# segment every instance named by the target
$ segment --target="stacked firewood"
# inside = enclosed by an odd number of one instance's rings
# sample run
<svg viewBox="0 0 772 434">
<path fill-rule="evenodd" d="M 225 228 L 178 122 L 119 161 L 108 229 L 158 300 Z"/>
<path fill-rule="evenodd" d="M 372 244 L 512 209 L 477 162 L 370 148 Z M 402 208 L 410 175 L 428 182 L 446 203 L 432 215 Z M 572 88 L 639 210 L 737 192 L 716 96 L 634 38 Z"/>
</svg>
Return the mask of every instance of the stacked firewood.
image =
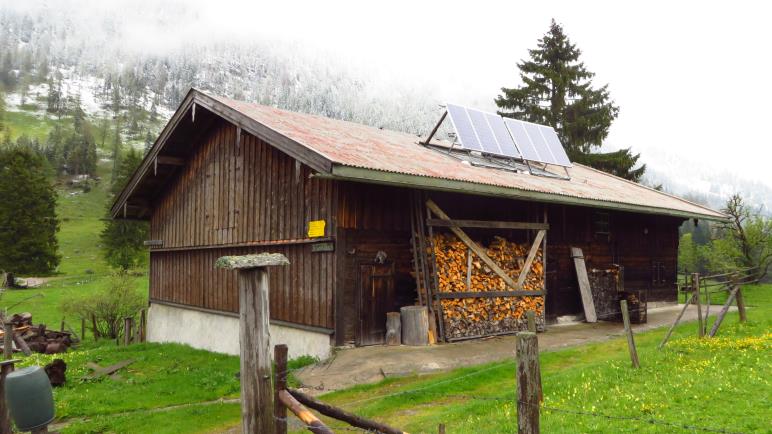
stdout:
<svg viewBox="0 0 772 434">
<path fill-rule="evenodd" d="M 525 296 L 519 297 L 473 298 L 443 299 L 442 304 L 446 336 L 451 337 L 475 336 L 520 330 L 525 324 L 525 312 L 532 309 L 540 319 L 543 309 L 543 297 Z M 452 234 L 436 234 L 433 240 L 434 251 L 437 262 L 437 277 L 440 292 L 464 292 L 509 291 L 515 290 L 510 287 L 460 240 Z M 516 282 L 526 259 L 531 245 L 515 243 L 501 237 L 497 237 L 485 248 L 488 256 L 505 271 Z M 544 268 L 540 248 L 523 285 L 523 290 L 543 290 Z"/>
<path fill-rule="evenodd" d="M 32 315 L 29 313 L 14 314 L 9 322 L 13 325 L 13 342 L 15 351 L 21 351 L 27 354 L 34 352 L 49 354 L 66 352 L 69 347 L 73 344 L 73 339 L 72 334 L 64 331 L 60 331 L 48 330 L 45 324 L 34 325 L 32 322 Z M 4 330 L 0 329 L 0 347 L 3 344 Z"/>
</svg>

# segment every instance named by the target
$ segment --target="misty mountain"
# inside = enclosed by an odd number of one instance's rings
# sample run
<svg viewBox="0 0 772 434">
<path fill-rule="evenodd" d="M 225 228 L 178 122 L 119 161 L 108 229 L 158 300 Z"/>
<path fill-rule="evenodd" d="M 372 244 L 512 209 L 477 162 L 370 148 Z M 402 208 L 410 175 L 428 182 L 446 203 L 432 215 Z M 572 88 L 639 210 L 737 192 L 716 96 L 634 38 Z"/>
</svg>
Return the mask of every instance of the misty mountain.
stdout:
<svg viewBox="0 0 772 434">
<path fill-rule="evenodd" d="M 56 2 L 31 2 L 0 6 L 0 79 L 5 80 L 9 110 L 21 110 L 28 99 L 45 100 L 51 86 L 59 88 L 65 97 L 77 95 L 87 113 L 107 119 L 118 111 L 152 113 L 130 117 L 123 127 L 137 139 L 146 131 L 155 135 L 158 123 L 149 122 L 147 118 L 167 119 L 191 86 L 213 93 L 295 111 L 312 113 L 425 136 L 441 116 L 439 106 L 446 98 L 430 85 L 413 85 L 362 65 L 352 65 L 326 52 L 316 51 L 298 44 L 266 37 L 259 40 L 229 37 L 211 32 L 201 25 L 200 11 L 182 2 L 100 2 L 85 0 L 63 0 Z M 649 185 L 663 184 L 665 190 L 720 208 L 728 194 L 740 191 L 756 204 L 772 204 L 772 188 L 725 171 L 705 173 L 678 156 L 650 153 L 642 156 L 648 167 L 646 180 Z"/>
</svg>

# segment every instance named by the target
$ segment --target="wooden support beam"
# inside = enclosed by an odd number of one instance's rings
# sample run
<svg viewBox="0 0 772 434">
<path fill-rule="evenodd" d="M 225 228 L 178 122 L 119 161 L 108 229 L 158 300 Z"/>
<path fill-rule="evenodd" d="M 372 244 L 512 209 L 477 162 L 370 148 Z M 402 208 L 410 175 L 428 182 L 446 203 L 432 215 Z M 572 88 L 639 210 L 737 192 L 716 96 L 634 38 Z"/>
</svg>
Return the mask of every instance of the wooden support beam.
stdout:
<svg viewBox="0 0 772 434">
<path fill-rule="evenodd" d="M 185 165 L 185 160 L 184 158 L 168 156 L 162 156 L 158 155 L 154 160 L 157 165 L 181 166 Z"/>
<path fill-rule="evenodd" d="M 710 331 L 709 336 L 714 337 L 717 332 L 737 294 L 739 291 L 739 286 L 735 286 L 731 291 L 726 301 L 721 310 L 717 316 L 715 321 Z"/>
<path fill-rule="evenodd" d="M 536 238 L 534 240 L 526 260 L 520 272 L 517 282 L 517 288 L 522 288 L 527 276 L 531 270 L 531 266 L 538 252 L 541 243 L 547 231 L 543 229 L 538 231 Z"/>
<path fill-rule="evenodd" d="M 571 247 L 571 255 L 574 261 L 580 292 L 582 302 L 586 320 L 587 322 L 592 323 L 597 322 L 597 317 L 592 296 L 591 289 L 582 250 L 579 248 Z"/>
<path fill-rule="evenodd" d="M 640 365 L 634 340 L 633 334 L 630 323 L 628 308 L 627 304 L 627 300 L 621 300 L 620 305 L 623 319 L 624 327 L 631 359 L 632 365 L 635 368 L 640 368 Z"/>
<path fill-rule="evenodd" d="M 544 296 L 544 291 L 524 291 L 485 291 L 477 292 L 479 291 L 469 292 L 441 292 L 436 294 L 436 297 L 440 299 L 451 299 L 474 298 L 487 298 L 510 297 L 535 296 Z"/>
<path fill-rule="evenodd" d="M 296 400 L 287 390 L 281 390 L 279 393 L 279 398 L 284 405 L 304 423 L 309 431 L 319 434 L 333 434 L 333 431 L 329 428 L 317 417 Z M 273 431 L 254 431 L 256 433 L 271 432 Z M 273 419 L 269 417 L 268 419 Z"/>
<path fill-rule="evenodd" d="M 347 423 L 352 426 L 368 431 L 386 434 L 406 434 L 404 431 L 379 422 L 364 418 L 318 400 L 311 396 L 297 390 L 292 389 L 288 389 L 289 393 L 302 404 L 319 412 L 324 415 Z"/>
<path fill-rule="evenodd" d="M 462 228 L 468 227 L 475 228 L 501 229 L 534 230 L 549 230 L 549 224 L 545 223 L 519 222 L 496 221 L 464 220 L 453 219 L 449 220 L 439 219 L 433 219 L 431 218 L 426 220 L 427 225 L 438 227 L 450 227 L 454 226 Z"/>
<path fill-rule="evenodd" d="M 659 344 L 658 348 L 661 349 L 665 346 L 675 328 L 694 299 L 694 293 L 686 302 L 684 306 L 667 332 L 661 343 Z"/>
<path fill-rule="evenodd" d="M 0 363 L 0 434 L 11 434 L 14 432 L 12 428 L 11 419 L 5 397 L 5 379 L 8 374 L 14 371 L 15 364 L 21 360 L 5 360 Z"/>
<path fill-rule="evenodd" d="M 465 232 L 455 225 L 450 225 L 449 229 L 465 244 L 497 275 L 502 278 L 507 285 L 516 290 L 522 289 L 500 266 L 487 255 L 486 251 L 470 238 Z M 434 202 L 429 198 L 426 202 L 427 207 L 442 220 L 451 221 L 448 215 Z"/>
</svg>

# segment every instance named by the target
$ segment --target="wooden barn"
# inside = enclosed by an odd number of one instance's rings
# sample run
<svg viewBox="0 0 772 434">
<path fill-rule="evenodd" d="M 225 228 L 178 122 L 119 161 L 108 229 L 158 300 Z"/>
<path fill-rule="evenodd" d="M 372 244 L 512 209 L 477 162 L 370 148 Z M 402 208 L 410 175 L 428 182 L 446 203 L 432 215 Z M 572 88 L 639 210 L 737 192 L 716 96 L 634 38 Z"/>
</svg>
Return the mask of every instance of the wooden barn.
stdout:
<svg viewBox="0 0 772 434">
<path fill-rule="evenodd" d="M 565 176 L 541 175 L 515 161 L 505 170 L 483 156 L 450 147 L 448 143 L 347 122 L 217 97 L 194 89 L 190 91 L 112 207 L 112 217 L 150 221 L 150 304 L 147 337 L 153 341 L 177 341 L 220 352 L 239 353 L 236 275 L 213 267 L 218 256 L 276 251 L 288 256 L 291 266 L 272 269 L 270 309 L 273 342 L 289 344 L 291 356 L 302 354 L 326 357 L 333 346 L 378 344 L 384 341 L 386 312 L 419 303 L 429 307 L 433 334 L 441 341 L 511 332 L 523 326 L 523 311 L 535 309 L 542 329 L 563 316 L 582 315 L 583 307 L 572 249 L 580 249 L 589 275 L 612 273 L 618 287 L 650 303 L 676 302 L 678 228 L 685 219 L 722 220 L 721 213 L 578 164 L 566 169 Z"/>
</svg>

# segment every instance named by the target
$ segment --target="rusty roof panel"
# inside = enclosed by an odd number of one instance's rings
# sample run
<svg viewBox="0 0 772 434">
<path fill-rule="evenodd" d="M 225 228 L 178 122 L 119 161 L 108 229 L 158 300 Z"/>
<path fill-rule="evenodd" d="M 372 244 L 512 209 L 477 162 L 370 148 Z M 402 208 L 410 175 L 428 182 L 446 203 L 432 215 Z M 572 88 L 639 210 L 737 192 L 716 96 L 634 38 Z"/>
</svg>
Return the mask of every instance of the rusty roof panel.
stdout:
<svg viewBox="0 0 772 434">
<path fill-rule="evenodd" d="M 488 185 L 546 194 L 573 197 L 580 199 L 670 210 L 716 219 L 726 218 L 722 213 L 676 197 L 579 164 L 568 169 L 571 180 L 559 179 L 474 166 L 419 144 L 419 137 L 413 135 L 315 115 L 305 114 L 209 95 L 210 97 L 319 154 L 336 164 L 379 171 Z"/>
</svg>

